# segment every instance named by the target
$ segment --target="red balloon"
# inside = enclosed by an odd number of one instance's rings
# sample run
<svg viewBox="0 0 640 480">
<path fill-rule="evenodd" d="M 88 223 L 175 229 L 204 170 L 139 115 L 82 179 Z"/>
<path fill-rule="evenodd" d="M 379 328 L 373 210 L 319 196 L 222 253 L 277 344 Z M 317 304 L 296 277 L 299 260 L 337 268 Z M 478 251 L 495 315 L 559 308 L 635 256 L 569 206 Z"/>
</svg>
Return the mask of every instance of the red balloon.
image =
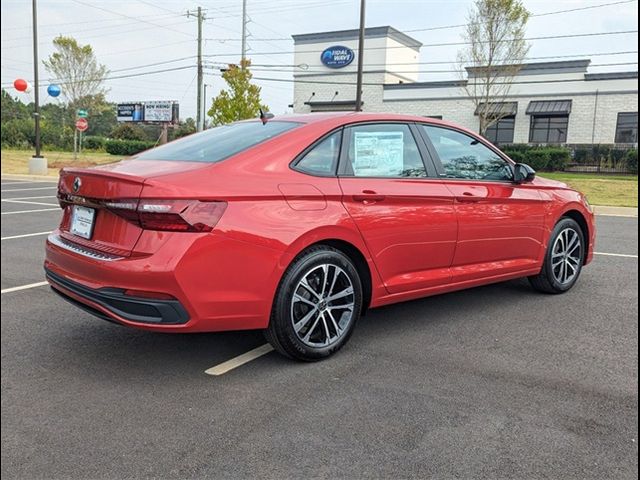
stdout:
<svg viewBox="0 0 640 480">
<path fill-rule="evenodd" d="M 23 92 L 28 88 L 28 82 L 23 79 L 20 78 L 15 80 L 13 84 L 16 90 Z"/>
</svg>

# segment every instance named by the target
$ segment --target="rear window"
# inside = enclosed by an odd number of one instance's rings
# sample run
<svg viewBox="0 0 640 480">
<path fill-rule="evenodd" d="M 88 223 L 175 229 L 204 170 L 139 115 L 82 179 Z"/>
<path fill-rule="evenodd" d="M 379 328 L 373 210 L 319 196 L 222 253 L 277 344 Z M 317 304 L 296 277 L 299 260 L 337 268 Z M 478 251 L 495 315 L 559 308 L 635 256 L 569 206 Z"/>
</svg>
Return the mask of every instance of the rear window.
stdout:
<svg viewBox="0 0 640 480">
<path fill-rule="evenodd" d="M 287 131 L 301 125 L 297 122 L 271 121 L 263 125 L 261 122 L 240 122 L 213 128 L 164 145 L 142 153 L 134 158 L 142 160 L 194 161 L 212 163 L 218 162 Z"/>
</svg>

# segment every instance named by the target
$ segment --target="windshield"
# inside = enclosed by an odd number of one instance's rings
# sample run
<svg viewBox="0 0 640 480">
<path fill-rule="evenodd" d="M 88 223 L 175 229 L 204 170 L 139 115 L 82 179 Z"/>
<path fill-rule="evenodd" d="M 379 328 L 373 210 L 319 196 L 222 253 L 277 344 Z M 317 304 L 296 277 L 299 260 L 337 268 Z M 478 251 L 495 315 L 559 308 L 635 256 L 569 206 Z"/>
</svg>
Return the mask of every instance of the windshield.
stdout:
<svg viewBox="0 0 640 480">
<path fill-rule="evenodd" d="M 133 158 L 141 160 L 157 160 L 190 161 L 213 163 L 218 162 L 287 131 L 301 125 L 297 122 L 271 121 L 263 125 L 261 122 L 240 122 L 213 128 L 144 152 Z"/>
</svg>

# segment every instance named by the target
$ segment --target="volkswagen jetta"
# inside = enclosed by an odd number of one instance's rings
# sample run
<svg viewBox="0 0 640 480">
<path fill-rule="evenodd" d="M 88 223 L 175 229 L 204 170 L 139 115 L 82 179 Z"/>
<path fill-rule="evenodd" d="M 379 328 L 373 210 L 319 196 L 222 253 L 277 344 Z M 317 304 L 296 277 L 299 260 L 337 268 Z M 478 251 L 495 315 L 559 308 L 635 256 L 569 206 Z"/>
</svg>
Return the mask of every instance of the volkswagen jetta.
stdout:
<svg viewBox="0 0 640 480">
<path fill-rule="evenodd" d="M 47 238 L 45 268 L 48 282 L 65 299 L 96 316 L 124 325 L 162 332 L 206 332 L 263 328 L 268 341 L 281 353 L 303 361 L 330 356 L 347 342 L 360 316 L 371 307 L 527 276 L 535 289 L 550 293 L 564 293 L 575 284 L 583 266 L 592 260 L 595 233 L 593 212 L 584 196 L 561 183 L 537 177 L 529 166 L 515 163 L 483 138 L 461 127 L 433 119 L 389 114 L 329 113 L 245 121 L 207 130 L 109 165 L 89 169 L 65 168 L 60 175 L 58 196 L 63 213 L 59 228 Z"/>
</svg>

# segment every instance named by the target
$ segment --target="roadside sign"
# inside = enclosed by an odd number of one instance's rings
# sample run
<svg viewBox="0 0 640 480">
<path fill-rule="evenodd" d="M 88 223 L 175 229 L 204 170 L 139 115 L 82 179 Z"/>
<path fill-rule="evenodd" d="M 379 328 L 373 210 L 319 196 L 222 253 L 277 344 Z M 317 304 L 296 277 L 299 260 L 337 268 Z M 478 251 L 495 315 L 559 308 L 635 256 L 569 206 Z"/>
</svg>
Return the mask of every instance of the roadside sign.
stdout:
<svg viewBox="0 0 640 480">
<path fill-rule="evenodd" d="M 89 126 L 89 124 L 86 118 L 80 118 L 76 120 L 75 125 L 77 130 L 81 132 L 83 132 L 87 130 Z"/>
<path fill-rule="evenodd" d="M 77 117 L 82 118 L 87 118 L 88 116 L 88 111 L 84 109 L 81 109 L 77 110 Z"/>
</svg>

